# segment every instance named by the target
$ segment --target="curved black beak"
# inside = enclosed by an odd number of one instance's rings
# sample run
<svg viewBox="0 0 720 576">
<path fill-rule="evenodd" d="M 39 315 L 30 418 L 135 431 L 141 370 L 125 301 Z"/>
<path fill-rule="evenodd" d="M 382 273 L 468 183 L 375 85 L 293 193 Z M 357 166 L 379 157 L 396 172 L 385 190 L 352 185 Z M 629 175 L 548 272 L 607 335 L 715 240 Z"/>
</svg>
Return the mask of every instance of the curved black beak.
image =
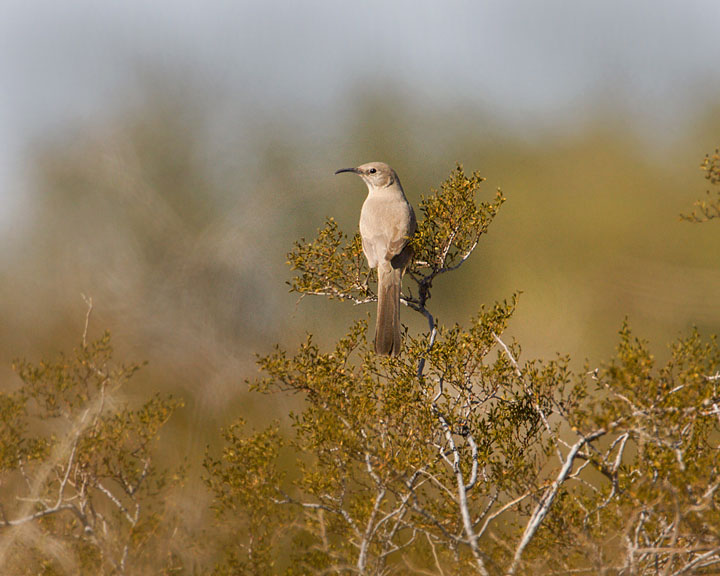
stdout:
<svg viewBox="0 0 720 576">
<path fill-rule="evenodd" d="M 359 173 L 358 169 L 356 168 L 343 168 L 343 169 L 336 170 L 334 174 L 336 175 L 345 172 Z"/>
</svg>

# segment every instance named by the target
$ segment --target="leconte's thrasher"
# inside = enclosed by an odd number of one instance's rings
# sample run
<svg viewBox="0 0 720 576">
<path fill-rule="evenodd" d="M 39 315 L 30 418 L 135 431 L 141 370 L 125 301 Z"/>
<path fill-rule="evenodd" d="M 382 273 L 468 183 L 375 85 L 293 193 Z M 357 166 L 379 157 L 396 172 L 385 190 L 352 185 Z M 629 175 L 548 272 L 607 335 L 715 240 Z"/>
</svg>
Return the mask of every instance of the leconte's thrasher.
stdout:
<svg viewBox="0 0 720 576">
<path fill-rule="evenodd" d="M 358 167 L 337 170 L 335 174 L 343 172 L 352 172 L 360 176 L 367 185 L 368 195 L 362 207 L 359 225 L 363 250 L 370 268 L 377 268 L 378 282 L 378 302 L 375 339 L 375 350 L 377 354 L 396 355 L 400 354 L 401 342 L 399 312 L 402 276 L 412 257 L 412 249 L 409 242 L 416 229 L 416 221 L 413 209 L 406 198 L 398 176 L 390 166 L 381 162 L 371 162 Z"/>
</svg>

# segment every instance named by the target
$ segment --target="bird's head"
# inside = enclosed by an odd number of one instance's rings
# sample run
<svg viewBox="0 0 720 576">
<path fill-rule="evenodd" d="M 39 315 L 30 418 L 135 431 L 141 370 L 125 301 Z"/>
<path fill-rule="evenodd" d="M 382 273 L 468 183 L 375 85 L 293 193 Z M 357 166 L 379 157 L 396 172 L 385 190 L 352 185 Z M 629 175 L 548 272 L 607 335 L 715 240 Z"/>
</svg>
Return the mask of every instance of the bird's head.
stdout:
<svg viewBox="0 0 720 576">
<path fill-rule="evenodd" d="M 351 172 L 360 176 L 365 182 L 369 188 L 373 189 L 384 188 L 390 186 L 399 180 L 394 170 L 389 166 L 382 162 L 370 162 L 354 168 L 346 168 L 337 170 L 335 174 L 346 172 Z"/>
</svg>

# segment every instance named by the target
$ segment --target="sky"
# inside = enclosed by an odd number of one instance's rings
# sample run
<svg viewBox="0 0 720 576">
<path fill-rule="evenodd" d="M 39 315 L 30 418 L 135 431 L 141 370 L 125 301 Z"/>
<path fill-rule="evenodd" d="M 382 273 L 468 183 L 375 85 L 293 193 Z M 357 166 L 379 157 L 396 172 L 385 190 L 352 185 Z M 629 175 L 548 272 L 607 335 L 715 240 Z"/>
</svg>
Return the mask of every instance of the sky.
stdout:
<svg viewBox="0 0 720 576">
<path fill-rule="evenodd" d="M 355 91 L 381 92 L 386 87 L 422 106 L 451 107 L 459 104 L 479 107 L 511 126 L 523 128 L 571 125 L 604 106 L 624 109 L 640 131 L 675 130 L 699 108 L 720 99 L 720 3 L 715 0 L 608 0 L 601 2 L 570 0 L 457 1 L 400 0 L 336 1 L 127 0 L 118 3 L 107 0 L 2 0 L 0 7 L 0 226 L 9 226 L 22 201 L 30 147 L 134 104 L 145 74 L 166 73 L 191 79 L 193 89 L 270 113 L 275 109 L 324 122 L 343 116 Z"/>
</svg>

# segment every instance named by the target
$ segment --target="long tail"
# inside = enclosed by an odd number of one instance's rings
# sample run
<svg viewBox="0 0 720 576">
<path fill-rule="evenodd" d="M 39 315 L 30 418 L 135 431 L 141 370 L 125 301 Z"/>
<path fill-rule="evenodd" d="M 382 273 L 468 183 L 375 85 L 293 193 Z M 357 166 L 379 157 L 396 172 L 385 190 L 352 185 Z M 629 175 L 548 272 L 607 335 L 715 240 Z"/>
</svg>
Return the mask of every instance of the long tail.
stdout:
<svg viewBox="0 0 720 576">
<path fill-rule="evenodd" d="M 401 285 L 403 268 L 394 268 L 390 262 L 386 261 L 378 264 L 378 303 L 375 339 L 375 350 L 377 354 L 396 355 L 400 354 L 401 341 L 399 313 Z"/>
</svg>

